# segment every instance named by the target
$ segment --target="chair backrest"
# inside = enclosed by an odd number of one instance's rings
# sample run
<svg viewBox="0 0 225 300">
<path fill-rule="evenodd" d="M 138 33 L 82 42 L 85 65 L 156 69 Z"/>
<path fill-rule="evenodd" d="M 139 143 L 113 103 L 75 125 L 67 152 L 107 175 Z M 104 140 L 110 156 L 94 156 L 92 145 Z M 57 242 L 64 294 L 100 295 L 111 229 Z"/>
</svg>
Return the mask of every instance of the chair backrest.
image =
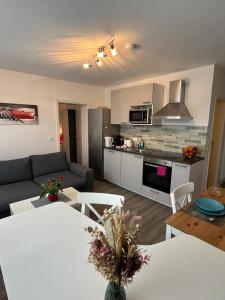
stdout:
<svg viewBox="0 0 225 300">
<path fill-rule="evenodd" d="M 78 195 L 78 201 L 81 205 L 81 212 L 85 215 L 86 207 L 92 211 L 98 219 L 97 222 L 100 223 L 104 224 L 103 216 L 101 216 L 97 210 L 91 205 L 93 204 L 97 204 L 111 206 L 109 210 L 109 211 L 115 209 L 117 206 L 119 210 L 123 207 L 124 197 L 124 196 L 112 194 L 99 193 L 85 192 L 80 192 Z"/>
<path fill-rule="evenodd" d="M 192 196 L 191 194 L 194 190 L 194 184 L 195 183 L 191 182 L 182 185 L 176 188 L 170 195 L 172 208 L 173 214 L 177 212 L 177 210 L 180 210 L 183 206 L 192 201 Z"/>
</svg>

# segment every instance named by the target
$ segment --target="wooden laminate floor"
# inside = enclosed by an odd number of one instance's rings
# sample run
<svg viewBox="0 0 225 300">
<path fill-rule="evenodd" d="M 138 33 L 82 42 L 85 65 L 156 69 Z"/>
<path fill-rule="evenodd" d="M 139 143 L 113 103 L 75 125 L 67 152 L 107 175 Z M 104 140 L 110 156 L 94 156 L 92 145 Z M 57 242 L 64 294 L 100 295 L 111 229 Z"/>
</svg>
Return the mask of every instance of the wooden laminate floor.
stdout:
<svg viewBox="0 0 225 300">
<path fill-rule="evenodd" d="M 130 210 L 131 212 L 135 212 L 142 217 L 141 222 L 141 229 L 139 239 L 140 244 L 152 244 L 157 243 L 165 239 L 165 234 L 166 226 L 164 220 L 172 213 L 171 209 L 161 204 L 142 196 L 110 183 L 105 181 L 100 181 L 96 180 L 94 188 L 95 192 L 119 194 L 125 196 L 125 208 Z"/>
</svg>

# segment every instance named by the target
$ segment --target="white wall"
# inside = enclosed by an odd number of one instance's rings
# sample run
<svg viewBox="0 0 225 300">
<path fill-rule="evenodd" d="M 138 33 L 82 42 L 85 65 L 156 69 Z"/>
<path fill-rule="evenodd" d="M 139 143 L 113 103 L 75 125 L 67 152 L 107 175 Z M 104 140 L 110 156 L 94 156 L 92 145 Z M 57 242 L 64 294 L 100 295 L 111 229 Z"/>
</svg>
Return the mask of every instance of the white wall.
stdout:
<svg viewBox="0 0 225 300">
<path fill-rule="evenodd" d="M 209 164 L 209 170 L 208 175 L 207 186 L 216 185 L 220 180 L 219 176 L 220 166 L 222 161 L 220 161 L 222 157 L 221 158 L 221 153 L 223 144 L 224 136 L 223 138 L 224 133 L 225 115 L 225 101 L 221 100 L 217 100 L 216 106 L 215 113 L 213 128 L 213 132 L 212 137 L 213 147 L 211 148 Z"/>
<path fill-rule="evenodd" d="M 205 178 L 204 179 L 204 186 L 206 187 L 207 183 L 207 179 L 209 168 L 209 163 L 211 148 L 212 137 L 214 120 L 215 114 L 216 100 L 219 99 L 225 101 L 225 70 L 219 66 L 215 66 L 214 74 L 212 91 L 211 98 L 211 103 L 209 113 L 208 132 L 207 139 L 207 143 L 205 161 L 205 165 L 204 174 L 206 174 Z"/>
<path fill-rule="evenodd" d="M 200 126 L 208 126 L 210 106 L 212 90 L 214 69 L 214 65 L 210 65 L 199 68 L 178 72 L 156 77 L 151 77 L 143 80 L 135 81 L 115 86 L 109 87 L 106 94 L 107 98 L 107 103 L 110 107 L 110 91 L 114 89 L 122 88 L 127 87 L 149 83 L 157 83 L 165 86 L 164 95 L 164 105 L 168 102 L 169 87 L 169 83 L 171 80 L 182 79 L 187 79 L 189 83 L 187 90 L 185 103 L 193 117 L 193 120 L 189 121 L 167 121 L 167 124 L 184 124 Z"/>
<path fill-rule="evenodd" d="M 105 106 L 105 89 L 98 87 L 91 86 L 43 77 L 28 74 L 5 70 L 0 70 L 0 102 L 12 103 L 31 104 L 38 105 L 39 117 L 39 125 L 0 125 L 0 160 L 10 159 L 24 157 L 33 154 L 53 152 L 59 150 L 58 143 L 58 112 L 57 101 L 62 102 L 80 104 L 86 104 L 90 107 Z M 53 141 L 49 141 L 49 137 L 53 137 Z"/>
</svg>

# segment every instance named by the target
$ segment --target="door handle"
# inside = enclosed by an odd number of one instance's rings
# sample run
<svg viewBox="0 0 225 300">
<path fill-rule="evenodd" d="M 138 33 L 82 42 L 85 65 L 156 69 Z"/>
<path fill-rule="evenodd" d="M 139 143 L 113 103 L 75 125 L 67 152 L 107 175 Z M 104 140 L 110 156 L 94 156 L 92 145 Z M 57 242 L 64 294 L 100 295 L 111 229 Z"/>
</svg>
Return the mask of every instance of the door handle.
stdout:
<svg viewBox="0 0 225 300">
<path fill-rule="evenodd" d="M 149 163 L 145 163 L 146 166 L 148 166 L 156 168 L 158 167 L 158 165 L 154 165 Z"/>
<path fill-rule="evenodd" d="M 187 165 L 180 164 L 176 164 L 175 162 L 175 166 L 180 167 L 187 168 Z"/>
</svg>

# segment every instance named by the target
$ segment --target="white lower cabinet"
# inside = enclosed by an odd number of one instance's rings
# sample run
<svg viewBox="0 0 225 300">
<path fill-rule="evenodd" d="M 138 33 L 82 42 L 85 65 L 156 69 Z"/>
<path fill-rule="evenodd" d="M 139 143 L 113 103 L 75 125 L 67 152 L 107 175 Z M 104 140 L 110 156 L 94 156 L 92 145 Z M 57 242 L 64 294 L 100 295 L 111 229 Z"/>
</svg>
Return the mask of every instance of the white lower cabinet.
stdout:
<svg viewBox="0 0 225 300">
<path fill-rule="evenodd" d="M 173 192 L 173 190 L 179 186 L 189 182 L 193 182 L 194 184 L 194 189 L 193 196 L 196 196 L 200 194 L 204 188 L 202 184 L 203 173 L 204 165 L 204 160 L 200 161 L 190 165 L 178 163 L 174 162 L 173 165 L 172 169 L 171 188 L 171 192 Z"/>
<path fill-rule="evenodd" d="M 172 171 L 171 184 L 171 192 L 177 187 L 184 184 L 189 182 L 190 174 L 190 165 L 183 164 L 179 163 L 173 163 Z"/>
<path fill-rule="evenodd" d="M 170 194 L 165 193 L 154 189 L 146 186 L 144 185 L 142 185 L 142 189 L 141 194 L 146 197 L 156 201 L 163 204 L 167 206 L 170 206 Z"/>
<path fill-rule="evenodd" d="M 143 161 L 143 156 L 139 155 L 126 153 L 122 153 L 121 164 L 121 186 L 127 189 L 137 193 L 141 193 L 142 185 L 142 181 Z"/>
<path fill-rule="evenodd" d="M 104 149 L 104 178 L 108 181 L 120 186 L 121 184 L 121 155 L 122 153 L 118 151 L 109 149 Z"/>
<path fill-rule="evenodd" d="M 161 203 L 168 206 L 171 206 L 170 201 L 170 194 L 165 193 L 143 185 L 142 183 L 143 163 L 143 156 L 130 153 L 126 153 L 115 150 L 108 149 L 104 149 L 104 178 L 110 182 L 142 195 L 146 197 Z M 171 186 L 171 192 L 177 187 L 188 182 L 194 182 L 195 190 L 193 196 L 199 195 L 202 190 L 202 183 L 204 159 L 198 162 L 190 165 L 186 164 L 178 163 L 174 162 L 172 167 Z"/>
</svg>

